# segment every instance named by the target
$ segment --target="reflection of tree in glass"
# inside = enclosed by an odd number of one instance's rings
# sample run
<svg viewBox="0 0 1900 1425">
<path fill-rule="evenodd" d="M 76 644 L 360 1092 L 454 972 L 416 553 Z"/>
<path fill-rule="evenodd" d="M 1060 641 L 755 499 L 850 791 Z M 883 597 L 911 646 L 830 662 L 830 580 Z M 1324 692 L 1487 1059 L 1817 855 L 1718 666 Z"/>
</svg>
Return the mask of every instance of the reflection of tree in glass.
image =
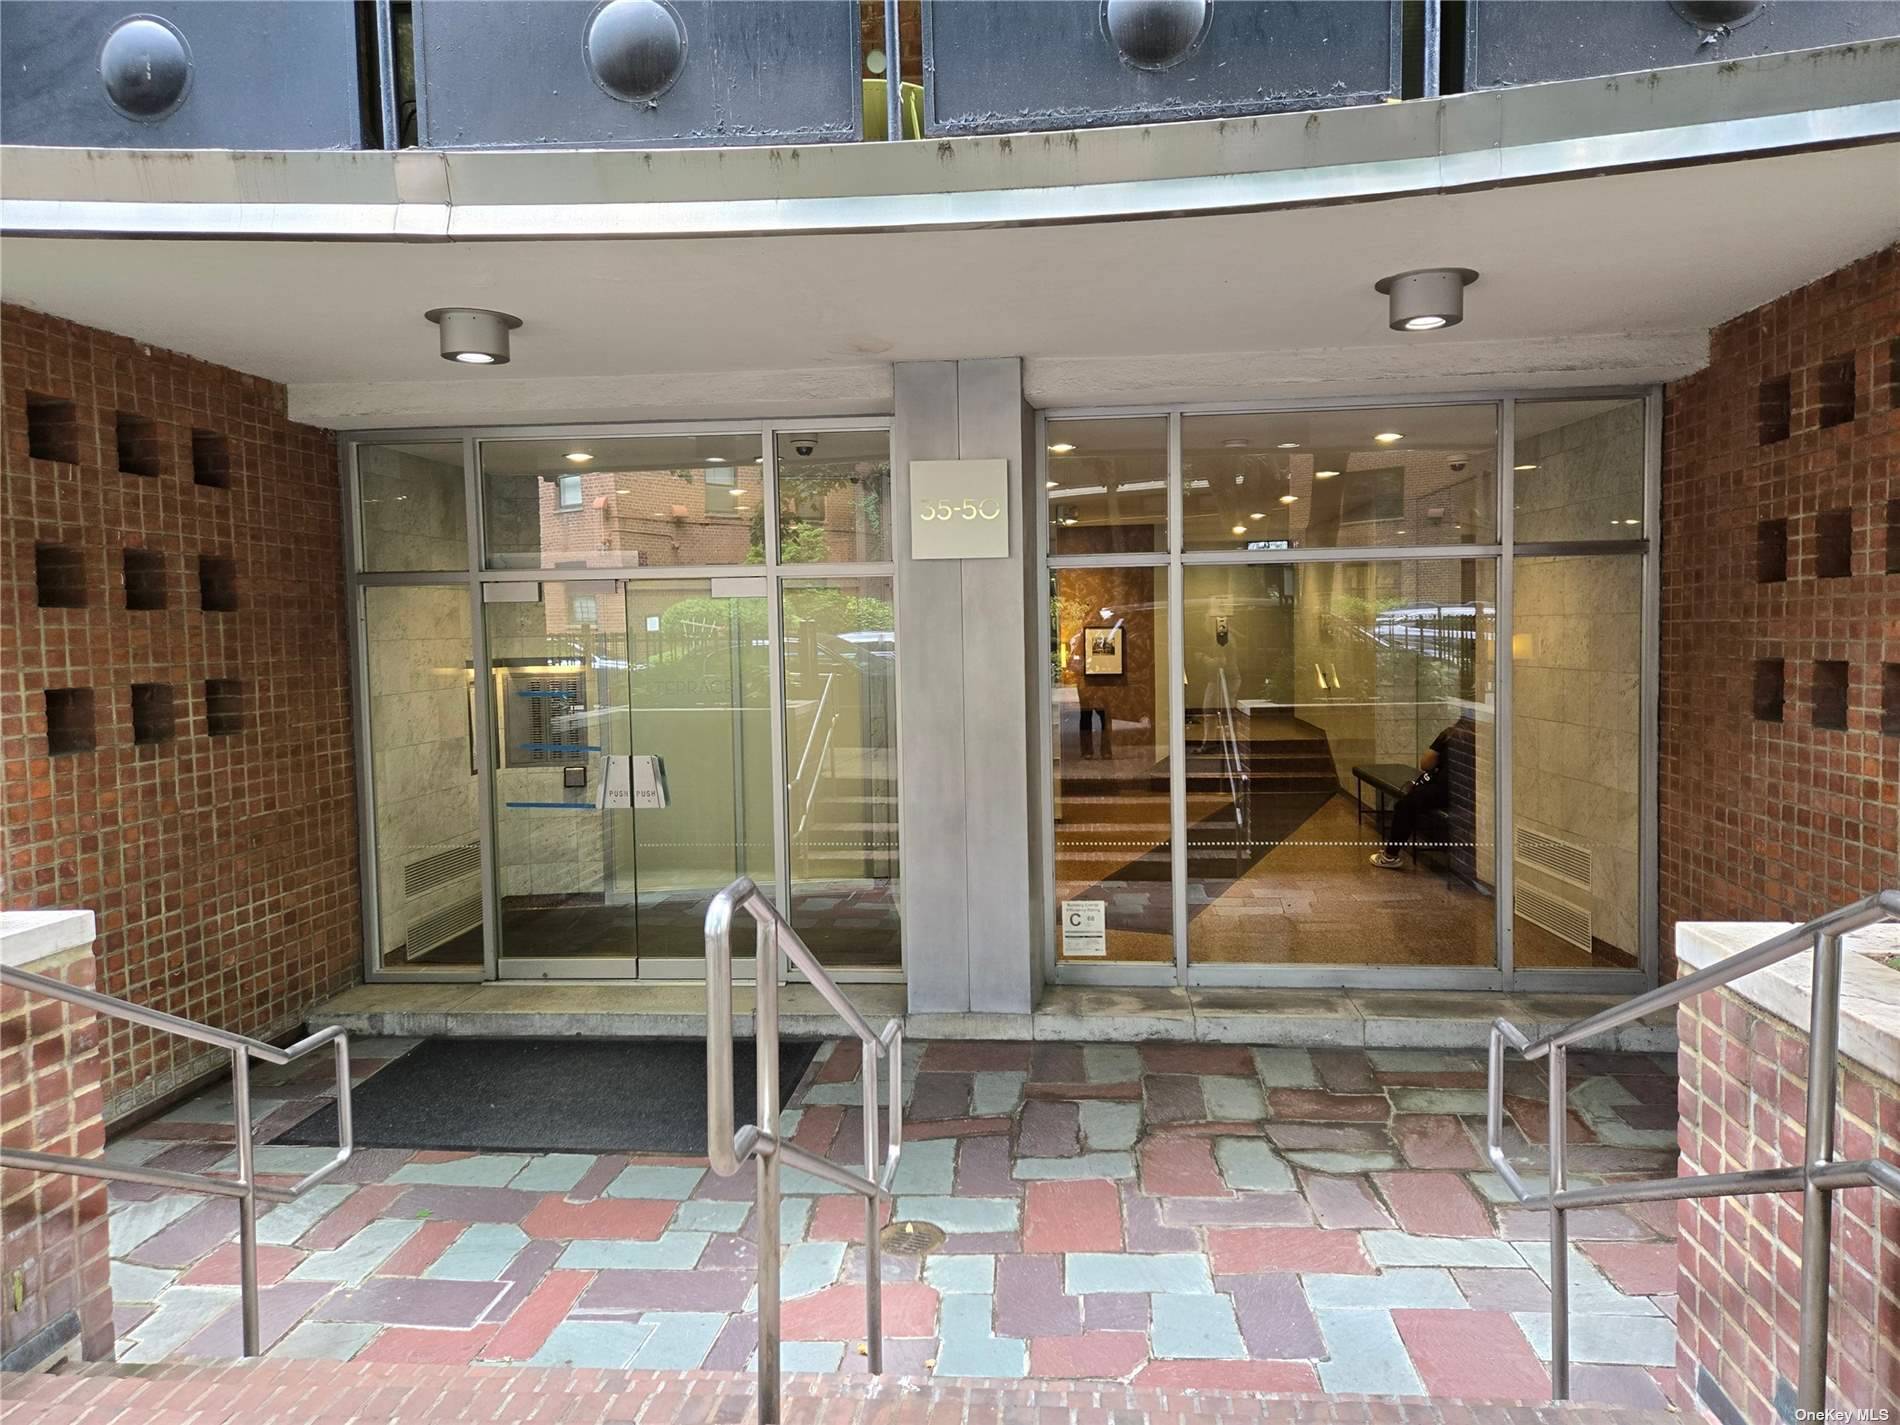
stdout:
<svg viewBox="0 0 1900 1425">
<path fill-rule="evenodd" d="M 827 518 L 832 493 L 848 487 L 856 492 L 848 505 L 853 521 L 836 532 L 847 533 L 863 529 L 870 547 L 882 548 L 883 492 L 888 487 L 889 465 L 884 461 L 840 461 L 802 464 L 794 471 L 779 474 L 781 564 L 812 563 L 851 559 L 852 553 L 833 554 Z M 762 509 L 754 515 L 752 545 L 747 562 L 763 563 L 764 525 Z"/>
</svg>

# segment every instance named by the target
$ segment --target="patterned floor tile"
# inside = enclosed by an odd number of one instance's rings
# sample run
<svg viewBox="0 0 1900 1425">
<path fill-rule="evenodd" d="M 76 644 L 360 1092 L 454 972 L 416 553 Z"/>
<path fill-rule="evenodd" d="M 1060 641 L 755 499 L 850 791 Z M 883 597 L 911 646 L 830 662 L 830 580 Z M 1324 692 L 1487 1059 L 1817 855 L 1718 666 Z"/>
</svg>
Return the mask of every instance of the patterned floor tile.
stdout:
<svg viewBox="0 0 1900 1425">
<path fill-rule="evenodd" d="M 1203 1294 L 1213 1291 L 1208 1262 L 1197 1254 L 1070 1253 L 1065 1258 L 1065 1290 L 1072 1294 L 1088 1294 L 1093 1292 Z"/>
<path fill-rule="evenodd" d="M 1241 1359 L 1247 1355 L 1230 1298 L 1219 1295 L 1186 1295 L 1159 1293 L 1152 1297 L 1151 1354 L 1158 1359 L 1198 1358 Z"/>
<path fill-rule="evenodd" d="M 1420 1395 L 1426 1391 L 1388 1311 L 1369 1309 L 1318 1309 L 1315 1314 L 1328 1350 L 1328 1358 L 1318 1364 L 1320 1382 L 1328 1393 Z"/>
</svg>

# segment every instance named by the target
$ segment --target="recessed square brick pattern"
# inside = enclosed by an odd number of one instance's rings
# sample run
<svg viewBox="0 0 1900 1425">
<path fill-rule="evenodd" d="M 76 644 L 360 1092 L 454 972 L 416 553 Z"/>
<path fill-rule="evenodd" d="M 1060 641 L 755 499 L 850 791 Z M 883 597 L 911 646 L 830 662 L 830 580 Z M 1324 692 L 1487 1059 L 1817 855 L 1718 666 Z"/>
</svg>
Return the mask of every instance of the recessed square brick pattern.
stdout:
<svg viewBox="0 0 1900 1425">
<path fill-rule="evenodd" d="M 1816 378 L 1817 423 L 1822 429 L 1853 421 L 1856 411 L 1856 363 L 1852 352 L 1823 361 L 1817 369 Z"/>
<path fill-rule="evenodd" d="M 1848 724 L 1850 669 L 1846 661 L 1824 660 L 1814 664 L 1811 688 L 1813 725 L 1819 729 L 1844 730 Z"/>
<path fill-rule="evenodd" d="M 169 684 L 149 683 L 131 685 L 130 701 L 134 744 L 154 744 L 172 740 L 175 735 L 175 719 L 173 689 Z"/>
<path fill-rule="evenodd" d="M 1768 445 L 1785 441 L 1790 436 L 1792 419 L 1792 379 L 1786 374 L 1761 381 L 1758 396 L 1758 444 Z"/>
<path fill-rule="evenodd" d="M 1788 523 L 1786 519 L 1761 520 L 1757 527 L 1756 556 L 1756 578 L 1759 583 L 1780 583 L 1787 579 Z"/>
<path fill-rule="evenodd" d="M 238 596 L 236 562 L 231 558 L 201 554 L 198 558 L 198 575 L 200 607 L 203 612 L 235 612 L 238 608 Z"/>
<path fill-rule="evenodd" d="M 1752 713 L 1755 719 L 1763 722 L 1778 723 L 1783 720 L 1785 696 L 1785 661 L 1778 658 L 1755 660 L 1752 696 Z"/>
<path fill-rule="evenodd" d="M 45 691 L 44 700 L 47 752 L 53 756 L 92 752 L 97 746 L 94 694 L 90 688 L 50 688 Z"/>
<path fill-rule="evenodd" d="M 1889 499 L 1886 504 L 1886 538 L 1885 573 L 1900 573 L 1900 499 Z"/>
<path fill-rule="evenodd" d="M 225 437 L 211 430 L 194 429 L 191 434 L 191 457 L 194 484 L 212 488 L 230 488 L 232 468 L 231 447 Z"/>
<path fill-rule="evenodd" d="M 122 411 L 115 414 L 115 439 L 118 469 L 123 473 L 149 478 L 158 477 L 162 472 L 162 443 L 158 422 Z"/>
<path fill-rule="evenodd" d="M 1815 575 L 1819 578 L 1846 578 L 1852 574 L 1852 510 L 1843 508 L 1822 511 L 1816 518 Z"/>
<path fill-rule="evenodd" d="M 145 548 L 127 547 L 121 554 L 125 609 L 132 611 L 155 611 L 165 609 L 168 604 L 164 555 L 161 551 Z"/>
<path fill-rule="evenodd" d="M 1862 681 L 1900 657 L 1893 579 L 1873 576 L 1865 553 L 1853 578 L 1815 578 L 1818 514 L 1849 509 L 1859 521 L 1880 518 L 1900 495 L 1900 415 L 1893 406 L 1892 348 L 1900 323 L 1900 248 L 1889 247 L 1727 323 L 1712 333 L 1708 368 L 1668 387 L 1664 422 L 1659 783 L 1659 892 L 1665 979 L 1673 975 L 1673 927 L 1678 920 L 1802 920 L 1891 883 L 1900 858 L 1900 759 L 1864 710 L 1845 731 L 1813 727 L 1810 679 L 1817 662 L 1845 662 Z M 1808 393 L 1820 362 L 1848 353 L 1870 376 L 1859 417 L 1824 429 L 1809 394 L 1784 440 L 1763 445 L 1758 418 L 1761 389 L 1794 370 Z M 1754 667 L 1763 659 L 1787 659 L 1787 699 L 1798 709 L 1776 724 L 1752 717 Z M 1755 550 L 1763 517 L 1790 519 L 1789 580 L 1759 584 Z"/>
<path fill-rule="evenodd" d="M 210 679 L 204 685 L 206 733 L 211 736 L 233 736 L 244 730 L 242 685 L 237 679 Z"/>
<path fill-rule="evenodd" d="M 80 460 L 76 405 L 71 401 L 27 392 L 25 403 L 28 454 L 30 458 L 73 464 Z"/>
<path fill-rule="evenodd" d="M 1882 702 L 1881 731 L 1883 735 L 1900 737 L 1900 663 L 1882 664 Z"/>
<path fill-rule="evenodd" d="M 86 906 L 97 912 L 99 987 L 106 993 L 264 1038 L 300 1027 L 308 1008 L 356 980 L 362 954 L 336 449 L 329 433 L 290 422 L 279 385 L 12 305 L 0 306 L 0 362 L 8 395 L 0 414 L 6 568 L 28 570 L 41 541 L 79 550 L 100 591 L 85 609 L 40 610 L 29 578 L 0 580 L 0 804 L 9 808 L 7 905 L 20 908 Z M 222 1056 L 177 1038 L 107 1021 L 99 1028 L 107 1118 L 117 1117 L 224 1063 Z M 117 469 L 116 412 L 148 415 L 162 431 L 219 433 L 245 483 L 244 500 L 182 478 L 182 460 L 158 480 L 125 478 Z M 177 579 L 197 550 L 243 558 L 242 608 L 207 621 L 180 584 L 163 610 L 127 611 L 120 593 L 123 549 L 162 550 Z M 98 750 L 47 769 L 43 707 L 48 688 L 95 690 Z M 164 683 L 174 689 L 175 756 L 135 744 L 129 686 Z M 243 736 L 205 739 L 200 690 L 212 676 L 243 681 Z M 58 473 L 37 461 L 26 392 L 70 413 L 62 451 L 78 468 Z"/>
<path fill-rule="evenodd" d="M 35 548 L 35 584 L 37 606 L 43 609 L 72 609 L 85 607 L 87 602 L 83 553 L 78 548 L 53 543 L 36 543 Z"/>
</svg>

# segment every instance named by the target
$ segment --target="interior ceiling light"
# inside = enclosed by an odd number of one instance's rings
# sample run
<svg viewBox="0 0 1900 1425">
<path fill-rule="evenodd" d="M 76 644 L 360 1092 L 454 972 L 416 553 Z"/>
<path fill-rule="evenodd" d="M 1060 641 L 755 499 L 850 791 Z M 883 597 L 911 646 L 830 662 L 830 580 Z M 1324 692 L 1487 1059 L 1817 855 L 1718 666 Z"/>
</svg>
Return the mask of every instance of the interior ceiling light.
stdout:
<svg viewBox="0 0 1900 1425">
<path fill-rule="evenodd" d="M 1288 505 L 1297 502 L 1299 496 L 1289 493 L 1279 497 L 1280 503 Z"/>
<path fill-rule="evenodd" d="M 1299 448 L 1298 442 L 1280 442 L 1276 448 L 1284 450 L 1290 450 Z"/>
<path fill-rule="evenodd" d="M 1046 484 L 1045 488 L 1051 490 L 1059 488 L 1059 482 L 1050 479 Z"/>
<path fill-rule="evenodd" d="M 1235 449 L 1241 449 L 1248 448 L 1250 443 L 1247 439 L 1239 437 L 1232 437 L 1223 441 L 1224 448 Z"/>
<path fill-rule="evenodd" d="M 1459 324 L 1464 316 L 1464 288 L 1476 282 L 1479 275 L 1475 270 L 1460 268 L 1435 268 L 1409 271 L 1382 278 L 1374 284 L 1376 291 L 1388 297 L 1389 325 L 1392 330 L 1414 332 L 1438 330 Z"/>
<path fill-rule="evenodd" d="M 1071 453 L 1077 448 L 1073 443 L 1065 442 L 1058 442 L 1050 444 L 1047 448 L 1050 452 L 1059 455 Z"/>
<path fill-rule="evenodd" d="M 471 365 L 506 365 L 510 359 L 510 331 L 523 325 L 520 318 L 504 313 L 485 309 L 463 308 L 437 308 L 425 312 L 426 319 L 438 325 L 440 332 L 440 354 L 444 359 Z"/>
<path fill-rule="evenodd" d="M 726 458 L 717 454 L 705 456 L 707 464 L 720 464 L 727 463 Z"/>
<path fill-rule="evenodd" d="M 1314 471 L 1314 478 L 1320 480 L 1329 479 L 1336 476 L 1341 472 L 1332 469 Z"/>
<path fill-rule="evenodd" d="M 564 457 L 567 461 L 578 464 L 590 463 L 594 458 L 590 452 L 583 450 L 574 450 L 566 453 Z"/>
<path fill-rule="evenodd" d="M 1385 444 L 1391 444 L 1401 441 L 1404 437 L 1402 433 L 1388 431 L 1376 434 L 1373 438 L 1376 443 Z"/>
<path fill-rule="evenodd" d="M 1246 526 L 1237 524 L 1231 528 L 1234 535 L 1242 535 L 1246 533 Z"/>
<path fill-rule="evenodd" d="M 1513 467 L 1515 471 L 1521 472 L 1537 470 L 1538 465 L 1534 463 L 1527 463 L 1523 464 L 1518 464 Z"/>
<path fill-rule="evenodd" d="M 1252 520 L 1257 521 L 1265 518 L 1265 512 L 1253 512 L 1248 516 Z"/>
</svg>

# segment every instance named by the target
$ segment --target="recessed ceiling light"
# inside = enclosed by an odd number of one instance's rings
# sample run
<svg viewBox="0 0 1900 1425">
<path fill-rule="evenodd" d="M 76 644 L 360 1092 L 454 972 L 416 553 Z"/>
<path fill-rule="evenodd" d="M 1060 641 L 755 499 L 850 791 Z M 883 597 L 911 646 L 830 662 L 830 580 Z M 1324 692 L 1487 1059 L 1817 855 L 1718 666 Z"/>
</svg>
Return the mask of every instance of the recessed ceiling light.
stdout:
<svg viewBox="0 0 1900 1425">
<path fill-rule="evenodd" d="M 1388 431 L 1376 434 L 1373 438 L 1377 443 L 1384 444 L 1396 443 L 1404 438 L 1402 433 Z"/>
<path fill-rule="evenodd" d="M 1330 479 L 1341 473 L 1337 470 L 1329 469 L 1319 470 L 1314 472 L 1314 478 L 1318 480 Z"/>
<path fill-rule="evenodd" d="M 1223 448 L 1236 449 L 1248 448 L 1250 443 L 1247 439 L 1239 437 L 1234 437 L 1223 440 Z"/>
<path fill-rule="evenodd" d="M 718 455 L 709 455 L 705 457 L 707 463 L 712 464 L 722 464 L 727 462 L 725 457 Z"/>
<path fill-rule="evenodd" d="M 1280 503 L 1288 505 L 1297 502 L 1299 496 L 1289 493 L 1279 497 Z"/>
<path fill-rule="evenodd" d="M 630 489 L 623 487 L 616 488 L 616 493 L 622 495 L 630 494 Z"/>
<path fill-rule="evenodd" d="M 1513 469 L 1520 472 L 1536 470 L 1539 466 L 1535 463 L 1516 464 Z"/>
<path fill-rule="evenodd" d="M 1252 512 L 1249 517 L 1252 520 L 1257 521 L 1265 518 L 1265 512 Z"/>
<path fill-rule="evenodd" d="M 1388 297 L 1388 321 L 1391 329 L 1412 332 L 1434 331 L 1459 324 L 1464 316 L 1464 289 L 1479 279 L 1477 271 L 1460 268 L 1437 268 L 1408 271 L 1383 278 L 1374 284 L 1376 291 Z"/>
<path fill-rule="evenodd" d="M 436 308 L 425 312 L 425 318 L 439 327 L 439 351 L 443 358 L 462 364 L 506 364 L 510 358 L 510 332 L 522 325 L 521 320 L 509 314 L 485 309 L 463 308 Z"/>
<path fill-rule="evenodd" d="M 1296 449 L 1300 447 L 1298 442 L 1280 442 L 1276 448 L 1284 450 Z"/>
<path fill-rule="evenodd" d="M 1044 488 L 1052 490 L 1059 488 L 1059 482 L 1052 480 L 1048 480 Z"/>
<path fill-rule="evenodd" d="M 1077 448 L 1073 443 L 1065 442 L 1058 442 L 1050 444 L 1047 448 L 1050 452 L 1059 455 L 1073 452 Z"/>
<path fill-rule="evenodd" d="M 1622 522 L 1626 525 L 1638 525 L 1641 521 L 1637 518 L 1627 518 Z"/>
<path fill-rule="evenodd" d="M 573 450 L 566 453 L 564 457 L 567 461 L 578 464 L 590 463 L 594 458 L 592 453 L 582 450 Z"/>
</svg>

